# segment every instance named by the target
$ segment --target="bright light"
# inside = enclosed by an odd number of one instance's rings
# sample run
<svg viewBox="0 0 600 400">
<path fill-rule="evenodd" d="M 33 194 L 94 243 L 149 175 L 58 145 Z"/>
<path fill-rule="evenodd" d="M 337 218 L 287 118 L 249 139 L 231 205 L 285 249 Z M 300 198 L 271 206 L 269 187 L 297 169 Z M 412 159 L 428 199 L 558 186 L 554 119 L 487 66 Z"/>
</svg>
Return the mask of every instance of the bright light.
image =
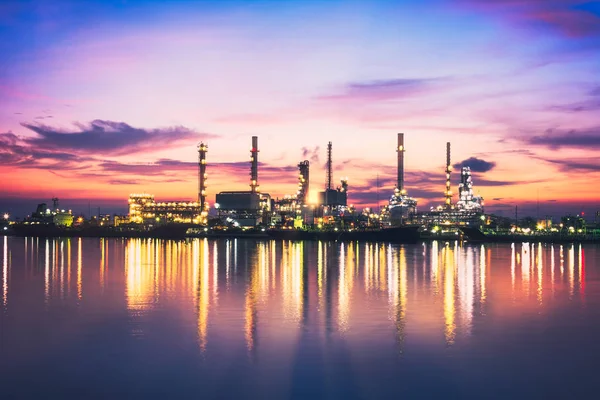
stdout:
<svg viewBox="0 0 600 400">
<path fill-rule="evenodd" d="M 220 208 L 220 204 L 219 203 L 215 203 L 214 206 L 217 210 L 218 209 Z"/>
<path fill-rule="evenodd" d="M 6 212 L 3 216 L 5 220 L 8 220 L 9 218 L 9 214 L 7 213 Z"/>
</svg>

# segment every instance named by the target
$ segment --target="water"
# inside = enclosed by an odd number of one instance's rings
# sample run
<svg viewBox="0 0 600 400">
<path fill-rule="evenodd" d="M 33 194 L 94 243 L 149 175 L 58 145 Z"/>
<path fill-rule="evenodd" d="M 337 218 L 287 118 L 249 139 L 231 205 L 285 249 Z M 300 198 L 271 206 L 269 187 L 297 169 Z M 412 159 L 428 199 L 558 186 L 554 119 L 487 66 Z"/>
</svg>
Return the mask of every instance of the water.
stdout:
<svg viewBox="0 0 600 400">
<path fill-rule="evenodd" d="M 0 398 L 14 398 L 312 398 L 490 398 L 591 398 L 596 390 L 597 360 L 600 356 L 600 253 L 598 246 L 521 244 L 461 245 L 457 243 L 432 243 L 406 246 L 374 244 L 197 239 L 185 242 L 138 239 L 42 239 L 2 237 L 0 353 Z"/>
</svg>

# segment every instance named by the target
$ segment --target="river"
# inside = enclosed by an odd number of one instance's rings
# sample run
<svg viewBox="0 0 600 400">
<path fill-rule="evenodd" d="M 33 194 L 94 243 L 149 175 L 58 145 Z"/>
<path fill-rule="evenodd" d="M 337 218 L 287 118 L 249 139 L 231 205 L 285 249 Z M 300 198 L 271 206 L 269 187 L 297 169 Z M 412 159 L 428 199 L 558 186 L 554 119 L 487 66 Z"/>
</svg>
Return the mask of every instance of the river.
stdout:
<svg viewBox="0 0 600 400">
<path fill-rule="evenodd" d="M 463 245 L 457 242 L 434 242 L 415 245 L 198 239 L 185 241 L 145 239 L 54 239 L 1 237 L 0 396 L 4 398 L 234 398 L 276 399 L 281 398 L 341 399 L 418 398 L 591 398 L 597 389 L 595 360 L 600 357 L 600 247 L 595 245 L 509 244 Z"/>
</svg>

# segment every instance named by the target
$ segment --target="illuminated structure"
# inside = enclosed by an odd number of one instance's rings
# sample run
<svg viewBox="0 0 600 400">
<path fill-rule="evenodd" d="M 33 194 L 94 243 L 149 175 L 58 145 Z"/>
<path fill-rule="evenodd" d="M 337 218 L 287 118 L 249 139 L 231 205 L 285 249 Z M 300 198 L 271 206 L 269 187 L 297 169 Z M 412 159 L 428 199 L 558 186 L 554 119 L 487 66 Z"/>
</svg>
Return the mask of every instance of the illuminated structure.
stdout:
<svg viewBox="0 0 600 400">
<path fill-rule="evenodd" d="M 332 185 L 333 177 L 332 152 L 332 142 L 328 142 L 327 151 L 326 184 L 325 192 L 319 192 L 319 201 L 320 205 L 333 209 L 333 208 L 342 206 L 343 207 L 347 206 L 347 201 L 348 179 L 346 178 L 341 180 L 341 186 L 334 190 Z"/>
<path fill-rule="evenodd" d="M 453 208 L 452 202 L 451 179 L 451 173 L 452 169 L 451 162 L 451 157 L 450 142 L 447 142 L 446 147 L 446 168 L 445 170 L 446 174 L 445 197 L 445 208 L 448 210 Z"/>
<path fill-rule="evenodd" d="M 198 202 L 173 201 L 163 202 L 155 202 L 154 195 L 142 193 L 143 194 L 131 194 L 129 198 L 129 219 L 131 223 L 145 224 L 168 223 L 172 222 L 183 223 L 201 223 L 202 208 Z"/>
<path fill-rule="evenodd" d="M 400 225 L 408 220 L 417 210 L 417 200 L 407 196 L 407 192 L 404 186 L 404 154 L 405 150 L 403 133 L 398 133 L 398 142 L 396 150 L 398 154 L 397 159 L 397 183 L 394 192 L 389 201 L 389 205 L 384 211 L 385 214 L 389 213 L 389 223 L 392 225 Z"/>
<path fill-rule="evenodd" d="M 128 203 L 129 205 L 129 216 L 130 222 L 135 223 L 143 223 L 145 218 L 146 219 L 150 218 L 150 214 L 146 208 L 146 205 L 153 204 L 154 202 L 154 195 L 143 193 L 139 194 L 130 194 Z"/>
<path fill-rule="evenodd" d="M 302 227 L 308 218 L 312 222 L 308 215 L 312 208 L 307 207 L 308 203 L 309 179 L 309 160 L 304 160 L 298 164 L 299 173 L 298 178 L 298 189 L 295 195 L 286 195 L 281 199 L 275 199 L 273 203 L 273 208 L 270 220 L 271 226 Z"/>
<path fill-rule="evenodd" d="M 250 185 L 252 193 L 256 193 L 260 192 L 258 181 L 258 136 L 252 136 L 251 160 L 251 181 Z"/>
<path fill-rule="evenodd" d="M 461 181 L 459 185 L 459 200 L 454 206 L 452 203 L 452 197 L 450 175 L 452 170 L 450 156 L 450 144 L 448 141 L 446 149 L 446 171 L 445 204 L 431 209 L 431 212 L 424 214 L 418 216 L 418 222 L 424 225 L 436 227 L 442 226 L 459 225 L 477 225 L 484 224 L 487 219 L 483 213 L 483 197 L 473 195 L 473 185 L 470 167 L 466 166 L 462 167 L 461 172 Z"/>
<path fill-rule="evenodd" d="M 235 226 L 254 226 L 263 222 L 266 213 L 271 212 L 271 199 L 269 194 L 261 194 L 258 182 L 258 137 L 253 135 L 250 162 L 251 166 L 250 171 L 250 191 L 229 191 L 221 192 L 216 195 L 216 200 L 215 207 L 220 218 L 225 220 Z"/>
<path fill-rule="evenodd" d="M 483 211 L 483 198 L 479 196 L 474 196 L 473 191 L 473 185 L 470 167 L 466 166 L 461 168 L 461 182 L 459 185 L 459 200 L 456 205 L 458 210 L 473 211 Z"/>
<path fill-rule="evenodd" d="M 206 190 L 207 188 L 206 183 L 207 179 L 206 166 L 206 154 L 208 150 L 208 146 L 201 142 L 198 146 L 199 159 L 198 160 L 198 180 L 199 184 L 198 195 L 198 202 L 202 211 L 202 216 L 206 218 L 208 211 L 208 204 L 206 201 Z"/>
<path fill-rule="evenodd" d="M 46 224 L 44 225 L 52 224 L 61 227 L 71 227 L 74 221 L 74 217 L 71 210 L 58 209 L 58 198 L 52 198 L 54 209 L 49 209 L 46 203 L 42 203 L 38 204 L 36 211 L 32 213 L 32 215 L 25 220 L 25 224 Z M 4 219 L 8 220 L 8 214 L 5 214 Z"/>
<path fill-rule="evenodd" d="M 154 195 L 145 193 L 131 194 L 128 201 L 129 207 L 129 223 L 142 224 L 152 225 L 166 223 L 183 223 L 206 224 L 207 220 L 209 205 L 206 199 L 207 195 L 206 191 L 207 187 L 206 158 L 208 147 L 205 143 L 201 142 L 197 147 L 198 155 L 198 193 L 197 201 L 175 201 L 155 202 Z M 115 227 L 126 222 L 121 218 L 119 218 L 114 221 Z"/>
<path fill-rule="evenodd" d="M 307 205 L 309 186 L 309 160 L 304 160 L 298 164 L 299 172 L 299 177 L 298 190 L 296 198 L 299 205 Z"/>
<path fill-rule="evenodd" d="M 327 151 L 327 158 L 326 179 L 326 190 L 331 190 L 332 188 L 332 173 L 333 175 L 332 168 L 332 142 L 328 142 Z"/>
<path fill-rule="evenodd" d="M 67 227 L 71 227 L 73 223 L 74 219 L 74 217 L 71 212 L 70 209 L 68 212 L 64 210 L 57 210 L 53 212 L 53 221 L 54 225 L 58 226 Z"/>
</svg>

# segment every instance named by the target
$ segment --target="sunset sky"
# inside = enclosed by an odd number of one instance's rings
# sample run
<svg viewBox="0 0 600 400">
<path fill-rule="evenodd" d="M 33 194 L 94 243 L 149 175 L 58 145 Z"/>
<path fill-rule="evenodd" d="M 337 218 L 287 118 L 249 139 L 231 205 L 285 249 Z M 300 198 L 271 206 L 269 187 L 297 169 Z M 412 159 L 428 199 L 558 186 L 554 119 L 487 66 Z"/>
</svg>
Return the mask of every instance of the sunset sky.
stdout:
<svg viewBox="0 0 600 400">
<path fill-rule="evenodd" d="M 395 187 L 396 133 L 405 132 L 407 189 L 423 209 L 443 202 L 445 142 L 452 142 L 452 160 L 457 167 L 466 162 L 474 171 L 475 191 L 486 199 L 486 210 L 512 216 L 515 204 L 534 211 L 538 198 L 544 213 L 557 211 L 591 213 L 600 208 L 600 1 L 564 0 L 267 1 L 1 1 L 0 10 L 0 170 L 3 178 L 0 211 L 28 213 L 37 203 L 59 196 L 63 206 L 87 211 L 89 206 L 125 212 L 128 193 L 149 192 L 159 200 L 194 200 L 197 195 L 197 142 L 208 143 L 209 203 L 221 190 L 248 190 L 250 136 L 259 135 L 260 189 L 275 197 L 296 192 L 298 161 L 311 160 L 311 191 L 323 190 L 325 182 L 324 160 L 328 140 L 333 142 L 334 180 L 349 177 L 349 202 L 361 207 L 375 204 L 377 174 L 382 205 Z M 456 194 L 459 175 L 452 176 Z"/>
</svg>

